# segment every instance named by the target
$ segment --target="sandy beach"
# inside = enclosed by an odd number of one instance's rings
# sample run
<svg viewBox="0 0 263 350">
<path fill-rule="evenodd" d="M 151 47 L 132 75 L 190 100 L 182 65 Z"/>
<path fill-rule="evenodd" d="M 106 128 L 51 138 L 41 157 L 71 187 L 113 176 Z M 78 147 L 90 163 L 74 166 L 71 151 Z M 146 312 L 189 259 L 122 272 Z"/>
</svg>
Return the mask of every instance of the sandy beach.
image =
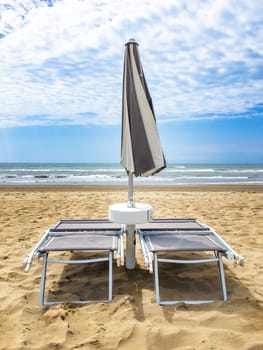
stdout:
<svg viewBox="0 0 263 350">
<path fill-rule="evenodd" d="M 1 219 L 0 262 L 1 266 L 0 287 L 0 349 L 96 349 L 145 350 L 199 349 L 205 350 L 230 349 L 263 350 L 263 268 L 262 259 L 263 237 L 263 186 L 231 186 L 187 186 L 137 187 L 135 191 L 135 201 L 153 205 L 155 218 L 166 217 L 195 218 L 211 226 L 240 254 L 245 257 L 245 267 L 235 266 L 232 261 L 224 259 L 227 287 L 229 300 L 225 303 L 219 300 L 212 304 L 200 305 L 186 305 L 182 303 L 177 305 L 161 307 L 156 305 L 152 276 L 144 266 L 139 241 L 136 246 L 137 265 L 135 270 L 128 270 L 120 266 L 114 266 L 113 302 L 107 303 L 97 303 L 80 306 L 66 304 L 43 308 L 38 305 L 39 287 L 42 261 L 34 261 L 28 274 L 22 270 L 22 261 L 39 239 L 47 228 L 61 219 L 100 218 L 107 218 L 109 204 L 127 201 L 127 188 L 122 186 L 0 186 L 0 213 Z M 79 266 L 68 267 L 56 264 L 51 266 L 48 273 L 47 289 L 50 294 L 59 292 L 62 298 L 68 293 L 76 296 L 83 295 L 88 292 L 94 293 L 106 283 L 106 265 L 97 271 Z M 209 266 L 193 268 L 192 279 L 182 266 L 167 269 L 163 288 L 172 289 L 176 294 L 178 286 L 183 294 L 184 288 L 193 290 L 200 299 L 204 295 L 211 295 L 220 300 L 216 270 Z M 184 280 L 187 285 L 175 283 Z M 99 277 L 99 284 L 95 281 L 95 277 Z"/>
</svg>

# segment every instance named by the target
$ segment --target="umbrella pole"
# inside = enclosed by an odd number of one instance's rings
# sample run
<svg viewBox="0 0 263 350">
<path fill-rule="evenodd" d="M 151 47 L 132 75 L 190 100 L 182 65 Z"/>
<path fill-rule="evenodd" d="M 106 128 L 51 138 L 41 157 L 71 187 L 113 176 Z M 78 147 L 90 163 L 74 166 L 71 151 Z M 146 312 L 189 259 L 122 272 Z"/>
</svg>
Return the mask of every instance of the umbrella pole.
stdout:
<svg viewBox="0 0 263 350">
<path fill-rule="evenodd" d="M 136 264 L 135 253 L 135 246 L 136 242 L 135 233 L 135 225 L 126 225 L 127 236 L 126 237 L 126 268 L 129 269 L 134 269 Z M 134 208 L 135 206 L 133 200 L 133 174 L 129 172 L 128 181 L 128 200 L 127 207 L 130 208 Z"/>
<path fill-rule="evenodd" d="M 133 174 L 131 173 L 129 173 L 128 180 L 128 202 L 127 206 L 130 208 L 136 207 L 135 206 L 133 200 Z"/>
<path fill-rule="evenodd" d="M 136 229 L 134 224 L 128 225 L 127 223 L 126 228 L 126 233 L 127 231 L 126 240 L 126 268 L 129 269 L 134 269 L 136 265 L 136 260 L 135 256 L 136 252 L 135 253 L 136 243 L 136 237 L 135 235 Z"/>
</svg>

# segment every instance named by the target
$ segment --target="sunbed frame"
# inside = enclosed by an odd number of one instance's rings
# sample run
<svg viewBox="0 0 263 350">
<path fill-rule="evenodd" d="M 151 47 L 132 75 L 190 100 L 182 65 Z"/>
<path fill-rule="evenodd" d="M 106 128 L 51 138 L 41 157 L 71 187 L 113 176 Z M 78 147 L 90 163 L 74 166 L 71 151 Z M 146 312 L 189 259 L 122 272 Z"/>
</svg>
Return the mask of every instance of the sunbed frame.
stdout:
<svg viewBox="0 0 263 350">
<path fill-rule="evenodd" d="M 234 260 L 235 264 L 243 265 L 244 259 L 229 246 L 214 229 L 194 219 L 156 219 L 149 223 L 137 225 L 138 232 L 145 264 L 151 273 L 153 271 L 156 300 L 157 305 L 168 305 L 183 302 L 193 304 L 207 303 L 215 300 L 161 300 L 159 281 L 159 263 L 188 264 L 196 264 L 217 262 L 218 267 L 223 300 L 227 301 L 227 293 L 222 256 Z M 29 271 L 33 258 L 43 258 L 40 288 L 40 305 L 50 305 L 63 303 L 64 301 L 45 301 L 45 291 L 47 267 L 47 263 L 78 264 L 87 264 L 97 262 L 108 262 L 108 292 L 107 299 L 95 300 L 65 301 L 68 303 L 78 303 L 82 304 L 97 301 L 105 302 L 112 300 L 113 278 L 113 258 L 119 258 L 120 265 L 124 265 L 124 250 L 123 237 L 125 230 L 121 225 L 113 223 L 108 220 L 62 220 L 49 228 L 24 260 L 23 265 L 25 271 Z M 52 258 L 48 257 L 52 253 L 67 252 L 71 251 L 98 253 L 96 257 L 77 260 Z M 207 252 L 213 252 L 215 256 L 211 257 L 206 256 L 201 259 L 187 259 L 163 257 L 166 253 L 177 252 L 181 251 Z"/>
<path fill-rule="evenodd" d="M 179 302 L 183 302 L 189 304 L 197 304 L 213 302 L 215 300 L 161 300 L 160 294 L 159 277 L 159 263 L 192 264 L 211 263 L 216 262 L 218 266 L 223 300 L 227 301 L 227 294 L 224 270 L 222 259 L 222 255 L 229 259 L 233 259 L 238 264 L 243 265 L 243 258 L 239 255 L 210 227 L 194 219 L 158 219 L 146 224 L 138 225 L 138 231 L 145 264 L 150 272 L 154 272 L 154 283 L 156 298 L 156 303 L 160 305 L 168 305 L 175 304 Z M 214 252 L 214 257 L 205 257 L 201 259 L 192 259 L 162 258 L 158 255 L 162 253 L 173 252 L 175 253 L 179 251 Z"/>
<path fill-rule="evenodd" d="M 55 225 L 50 227 L 25 259 L 23 263 L 25 271 L 28 271 L 34 257 L 38 258 L 43 257 L 41 281 L 40 286 L 40 305 L 50 305 L 63 303 L 63 301 L 45 301 L 45 292 L 47 265 L 49 263 L 76 264 L 85 264 L 108 261 L 108 298 L 101 300 L 91 300 L 69 301 L 72 303 L 82 304 L 97 301 L 105 302 L 112 300 L 113 279 L 112 274 L 112 269 L 114 253 L 120 260 L 120 264 L 124 265 L 123 238 L 123 230 L 120 225 L 111 223 L 107 220 L 61 220 Z M 54 259 L 49 258 L 49 254 L 55 252 L 67 252 L 80 251 L 90 253 L 98 252 L 100 256 L 95 258 L 88 258 L 76 260 L 58 258 Z M 101 253 L 106 256 L 101 257 Z"/>
</svg>

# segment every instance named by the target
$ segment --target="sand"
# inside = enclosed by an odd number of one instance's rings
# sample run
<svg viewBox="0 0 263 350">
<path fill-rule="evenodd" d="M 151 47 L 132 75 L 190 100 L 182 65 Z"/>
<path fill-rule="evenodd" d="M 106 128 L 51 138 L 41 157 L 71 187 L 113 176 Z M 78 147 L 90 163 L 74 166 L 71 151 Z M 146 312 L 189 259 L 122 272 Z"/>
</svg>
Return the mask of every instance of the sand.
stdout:
<svg viewBox="0 0 263 350">
<path fill-rule="evenodd" d="M 92 186 L 80 187 L 30 186 L 32 187 L 2 186 L 0 190 L 0 232 L 1 236 L 0 247 L 0 349 L 118 349 L 122 350 L 221 349 L 240 349 L 263 350 L 263 272 L 262 259 L 263 237 L 263 186 L 223 186 L 153 187 L 137 188 L 135 192 L 135 201 L 150 204 L 154 207 L 154 217 L 192 217 L 211 225 L 237 251 L 245 257 L 245 267 L 235 266 L 232 261 L 224 259 L 227 287 L 229 300 L 225 303 L 219 300 L 214 303 L 205 305 L 186 305 L 182 303 L 177 305 L 161 307 L 156 305 L 152 277 L 143 264 L 139 243 L 136 248 L 137 265 L 135 270 L 127 270 L 123 267 L 114 266 L 114 276 L 113 301 L 109 303 L 98 303 L 79 306 L 66 304 L 43 308 L 38 305 L 41 262 L 35 260 L 29 272 L 25 274 L 21 265 L 24 258 L 48 227 L 63 218 L 107 218 L 108 205 L 128 200 L 126 187 L 108 186 L 96 187 Z M 76 266 L 69 267 L 57 264 L 51 266 L 48 272 L 47 289 L 50 295 L 57 293 L 61 298 L 70 295 L 78 297 L 90 292 L 95 294 L 106 287 L 106 266 L 103 265 L 94 269 Z M 212 266 L 196 267 L 190 273 L 188 267 L 176 267 L 164 269 L 163 291 L 178 293 L 182 295 L 190 290 L 200 297 L 210 295 L 220 299 L 216 270 Z"/>
</svg>

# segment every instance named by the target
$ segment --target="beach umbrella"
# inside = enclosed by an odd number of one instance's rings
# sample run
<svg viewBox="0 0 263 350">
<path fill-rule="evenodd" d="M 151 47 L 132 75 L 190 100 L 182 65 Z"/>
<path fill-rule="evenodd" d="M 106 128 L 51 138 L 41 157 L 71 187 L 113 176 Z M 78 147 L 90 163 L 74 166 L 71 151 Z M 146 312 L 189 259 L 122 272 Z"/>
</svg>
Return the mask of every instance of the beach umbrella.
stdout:
<svg viewBox="0 0 263 350">
<path fill-rule="evenodd" d="M 128 207 L 134 207 L 133 196 L 133 176 L 149 176 L 157 173 L 166 167 L 166 162 L 163 154 L 151 97 L 148 89 L 139 55 L 138 44 L 134 39 L 130 39 L 125 45 L 124 65 L 123 74 L 122 109 L 122 128 L 121 151 L 121 165 L 125 168 L 129 178 L 128 185 Z"/>
</svg>

